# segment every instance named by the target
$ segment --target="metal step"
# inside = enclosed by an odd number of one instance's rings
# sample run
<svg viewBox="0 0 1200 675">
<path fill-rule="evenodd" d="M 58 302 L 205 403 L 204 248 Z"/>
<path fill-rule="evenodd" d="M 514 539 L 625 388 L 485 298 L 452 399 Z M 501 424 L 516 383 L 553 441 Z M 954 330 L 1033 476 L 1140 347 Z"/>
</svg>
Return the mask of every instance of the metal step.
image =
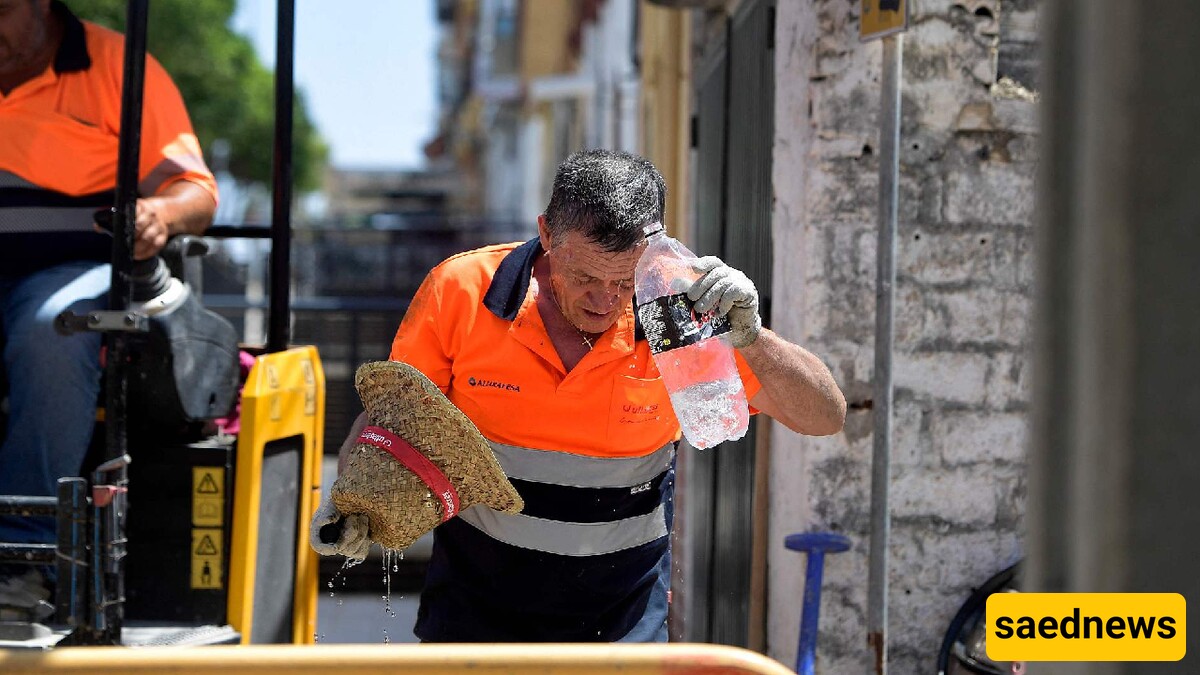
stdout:
<svg viewBox="0 0 1200 675">
<path fill-rule="evenodd" d="M 241 638 L 240 633 L 228 625 L 175 626 L 153 625 L 139 625 L 130 621 L 122 629 L 122 645 L 133 647 L 166 646 L 196 646 L 226 644 L 237 644 Z"/>
<path fill-rule="evenodd" d="M 240 643 L 240 633 L 228 625 L 171 625 L 151 624 L 135 625 L 124 625 L 122 632 L 122 645 L 130 647 L 199 646 Z M 15 622 L 0 622 L 0 649 L 51 649 L 70 632 L 64 628 L 53 628 L 37 623 Z"/>
</svg>

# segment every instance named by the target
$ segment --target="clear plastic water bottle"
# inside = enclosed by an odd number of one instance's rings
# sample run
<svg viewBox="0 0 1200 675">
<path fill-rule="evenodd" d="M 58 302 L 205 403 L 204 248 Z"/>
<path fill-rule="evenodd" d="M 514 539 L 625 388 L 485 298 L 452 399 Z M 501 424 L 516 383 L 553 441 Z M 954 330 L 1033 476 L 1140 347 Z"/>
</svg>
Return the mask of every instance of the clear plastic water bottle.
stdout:
<svg viewBox="0 0 1200 675">
<path fill-rule="evenodd" d="M 693 447 L 706 448 L 744 436 L 749 422 L 748 405 L 727 333 L 731 330 L 727 319 L 716 315 L 715 311 L 696 313 L 686 292 L 702 274 L 692 270 L 692 262 L 698 258 L 678 241 L 666 235 L 660 222 L 645 227 L 648 245 L 638 262 L 635 273 L 635 292 L 638 314 L 655 362 L 662 377 L 684 435 Z"/>
</svg>

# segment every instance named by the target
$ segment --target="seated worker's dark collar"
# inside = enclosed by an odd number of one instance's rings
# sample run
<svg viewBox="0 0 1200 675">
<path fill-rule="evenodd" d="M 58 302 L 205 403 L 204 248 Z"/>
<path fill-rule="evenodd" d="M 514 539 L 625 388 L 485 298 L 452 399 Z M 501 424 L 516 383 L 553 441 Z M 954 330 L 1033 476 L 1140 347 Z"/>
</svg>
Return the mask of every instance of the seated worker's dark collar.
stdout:
<svg viewBox="0 0 1200 675">
<path fill-rule="evenodd" d="M 483 300 L 484 306 L 496 316 L 507 321 L 514 320 L 527 294 L 535 261 L 544 250 L 539 239 L 535 237 L 514 249 L 502 260 L 495 273 Z M 644 339 L 640 318 L 635 311 L 635 341 Z"/>
<path fill-rule="evenodd" d="M 61 0 L 54 0 L 51 4 L 51 10 L 56 19 L 60 22 L 63 28 L 62 40 L 59 46 L 53 63 L 53 67 L 57 74 L 87 70 L 91 65 L 91 60 L 87 48 L 84 25 Z"/>
</svg>

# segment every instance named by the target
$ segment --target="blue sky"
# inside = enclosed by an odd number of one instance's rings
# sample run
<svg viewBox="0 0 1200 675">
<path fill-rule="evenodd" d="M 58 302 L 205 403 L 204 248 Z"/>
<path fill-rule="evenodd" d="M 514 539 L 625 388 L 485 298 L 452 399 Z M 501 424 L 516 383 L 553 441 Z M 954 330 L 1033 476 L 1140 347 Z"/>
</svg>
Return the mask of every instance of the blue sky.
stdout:
<svg viewBox="0 0 1200 675">
<path fill-rule="evenodd" d="M 435 120 L 435 29 L 433 0 L 296 0 L 296 81 L 306 94 L 309 110 L 330 147 L 332 164 L 339 168 L 420 168 L 424 161 L 420 147 L 433 136 Z M 274 67 L 275 0 L 238 0 L 232 27 L 250 38 L 264 63 Z"/>
</svg>

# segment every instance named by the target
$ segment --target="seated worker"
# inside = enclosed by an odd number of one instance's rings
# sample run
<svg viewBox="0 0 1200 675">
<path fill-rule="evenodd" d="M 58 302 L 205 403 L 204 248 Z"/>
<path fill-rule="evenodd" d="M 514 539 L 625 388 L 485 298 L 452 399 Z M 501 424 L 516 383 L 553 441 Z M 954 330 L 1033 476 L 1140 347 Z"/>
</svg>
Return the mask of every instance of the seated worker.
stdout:
<svg viewBox="0 0 1200 675">
<path fill-rule="evenodd" d="M 123 35 L 79 19 L 58 0 L 0 0 L 0 339 L 9 404 L 7 432 L 0 445 L 0 494 L 54 495 L 58 477 L 78 475 L 92 433 L 100 382 L 101 333 L 82 332 L 66 337 L 55 332 L 52 320 L 65 309 L 80 313 L 107 308 L 113 238 L 94 230 L 93 212 L 113 205 L 116 183 L 124 41 Z M 216 204 L 216 184 L 205 163 L 180 94 L 160 63 L 147 57 L 136 219 L 135 258 L 145 259 L 157 254 L 172 234 L 203 232 L 211 222 Z M 42 571 L 29 566 L 0 567 L 0 619 L 45 616 L 49 591 Z M 54 543 L 53 520 L 0 517 L 0 541 L 14 543 Z"/>
<path fill-rule="evenodd" d="M 516 516 L 476 505 L 437 527 L 415 632 L 423 641 L 666 641 L 674 457 L 681 430 L 645 339 L 635 339 L 634 269 L 645 246 L 643 227 L 663 220 L 665 182 L 650 161 L 626 153 L 592 150 L 573 154 L 558 167 L 549 206 L 538 220 L 539 237 L 526 243 L 491 246 L 451 257 L 428 273 L 397 331 L 389 358 L 411 364 L 427 375 L 479 428 L 526 505 Z M 692 287 L 697 312 L 723 306 L 732 326 L 731 341 L 750 405 L 799 433 L 828 436 L 843 428 L 846 401 L 828 369 L 815 355 L 760 326 L 756 288 L 744 274 L 709 256 L 696 264 L 708 272 Z M 315 548 L 362 559 L 369 545 L 359 519 L 349 518 L 337 545 L 320 544 L 319 527 L 340 517 L 328 499 L 313 519 Z M 344 459 L 367 420 L 360 416 L 342 449 Z"/>
</svg>

